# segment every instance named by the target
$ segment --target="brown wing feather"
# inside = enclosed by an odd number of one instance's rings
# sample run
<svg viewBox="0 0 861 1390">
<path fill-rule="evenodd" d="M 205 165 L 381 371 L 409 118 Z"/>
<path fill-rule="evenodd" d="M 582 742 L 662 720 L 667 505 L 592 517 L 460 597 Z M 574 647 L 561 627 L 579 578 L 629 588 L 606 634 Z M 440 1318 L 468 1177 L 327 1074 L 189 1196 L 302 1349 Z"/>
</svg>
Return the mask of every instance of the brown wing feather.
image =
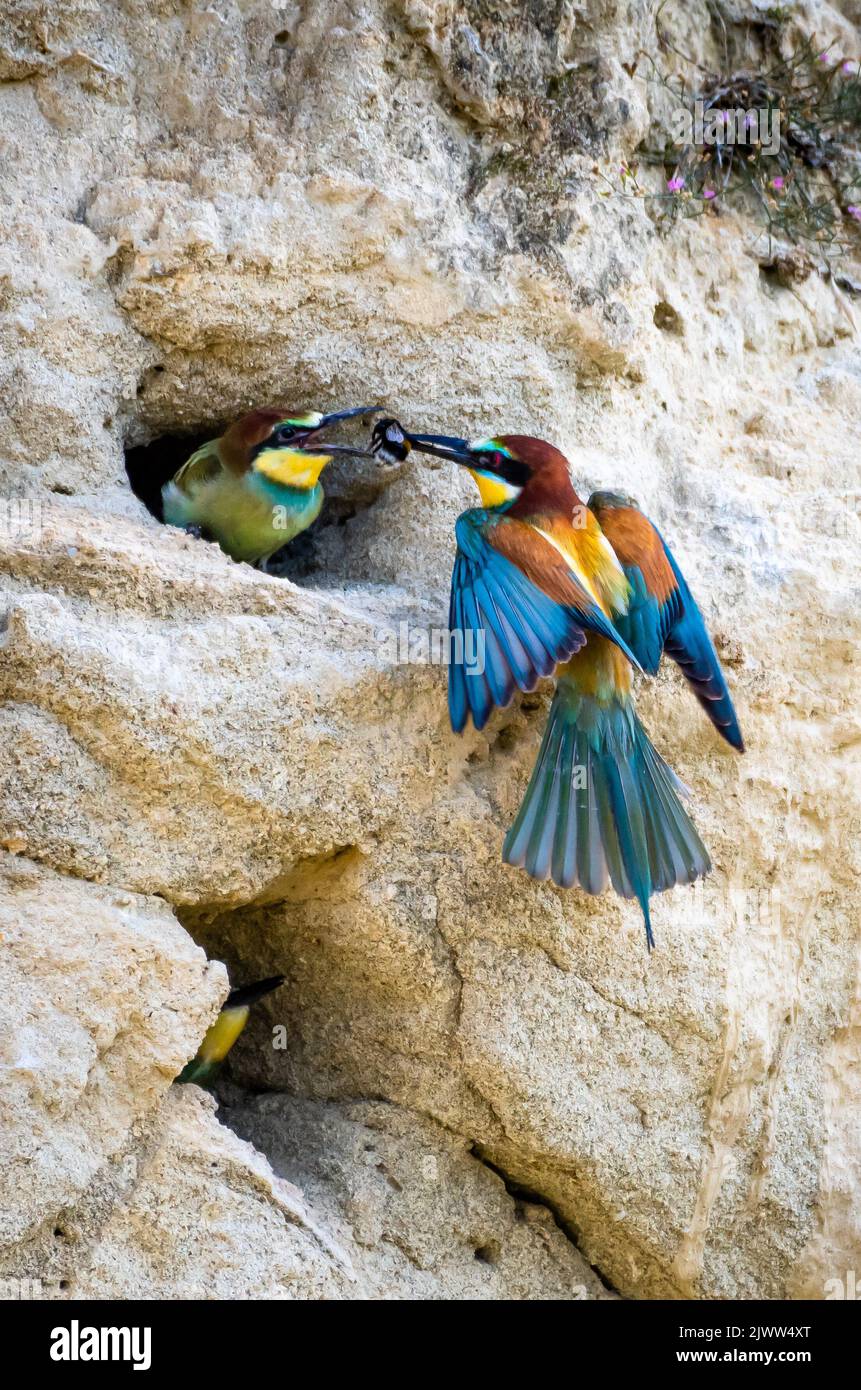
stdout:
<svg viewBox="0 0 861 1390">
<path fill-rule="evenodd" d="M 584 614 L 595 610 L 595 600 L 578 582 L 569 566 L 553 545 L 536 532 L 533 527 L 517 520 L 502 518 L 486 531 L 486 540 L 490 546 L 510 561 L 540 590 L 555 602 L 566 607 L 573 607 Z"/>
<path fill-rule="evenodd" d="M 639 566 L 648 590 L 660 603 L 664 603 L 677 586 L 675 578 L 660 537 L 649 520 L 642 512 L 626 505 L 598 502 L 593 496 L 589 505 L 622 565 Z"/>
</svg>

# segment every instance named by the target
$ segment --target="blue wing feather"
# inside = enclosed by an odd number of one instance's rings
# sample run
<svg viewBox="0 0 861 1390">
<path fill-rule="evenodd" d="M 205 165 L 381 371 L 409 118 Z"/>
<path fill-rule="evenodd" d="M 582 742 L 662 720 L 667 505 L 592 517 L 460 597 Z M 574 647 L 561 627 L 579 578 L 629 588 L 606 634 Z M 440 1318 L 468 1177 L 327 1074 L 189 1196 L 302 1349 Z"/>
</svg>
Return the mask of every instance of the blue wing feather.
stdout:
<svg viewBox="0 0 861 1390">
<path fill-rule="evenodd" d="M 641 569 L 636 564 L 622 564 L 631 587 L 627 613 L 614 619 L 615 626 L 637 656 L 645 672 L 654 675 L 658 671 L 668 634 L 681 614 L 681 594 L 675 588 L 664 603 L 649 592 Z"/>
<path fill-rule="evenodd" d="M 677 581 L 680 598 L 680 612 L 668 629 L 664 649 L 677 663 L 692 686 L 697 697 L 712 722 L 725 739 L 740 752 L 744 752 L 744 742 L 737 716 L 718 657 L 699 609 L 669 548 L 658 533 L 666 555 Z"/>
<path fill-rule="evenodd" d="M 490 518 L 481 508 L 464 513 L 455 525 L 458 548 L 452 576 L 449 627 L 455 638 L 449 670 L 449 711 L 453 730 L 461 732 L 470 713 L 476 728 L 483 729 L 494 705 L 503 707 L 510 703 L 516 689 L 531 691 L 541 678 L 552 674 L 558 663 L 571 657 L 586 641 L 583 618 L 549 598 L 512 563 L 488 544 L 482 530 Z M 472 654 L 477 658 L 471 665 L 465 659 Z"/>
<path fill-rule="evenodd" d="M 470 707 L 468 697 L 464 664 L 455 660 L 450 660 L 448 670 L 448 702 L 451 727 L 459 733 L 465 727 Z M 464 624 L 462 609 L 461 589 L 453 580 L 450 599 L 449 622 L 450 633 L 463 632 Z M 455 561 L 456 574 L 458 561 Z"/>
<path fill-rule="evenodd" d="M 743 752 L 744 745 L 739 723 L 720 663 L 701 614 L 674 556 L 658 530 L 630 501 L 609 493 L 595 493 L 589 500 L 589 507 L 595 512 L 610 542 L 614 543 L 613 511 L 635 511 L 650 529 L 660 546 L 676 583 L 663 602 L 650 591 L 642 570 L 631 555 L 618 554 L 631 588 L 628 611 L 614 620 L 616 628 L 631 648 L 647 673 L 657 674 L 664 651 L 677 662 L 711 721 L 730 745 Z"/>
</svg>

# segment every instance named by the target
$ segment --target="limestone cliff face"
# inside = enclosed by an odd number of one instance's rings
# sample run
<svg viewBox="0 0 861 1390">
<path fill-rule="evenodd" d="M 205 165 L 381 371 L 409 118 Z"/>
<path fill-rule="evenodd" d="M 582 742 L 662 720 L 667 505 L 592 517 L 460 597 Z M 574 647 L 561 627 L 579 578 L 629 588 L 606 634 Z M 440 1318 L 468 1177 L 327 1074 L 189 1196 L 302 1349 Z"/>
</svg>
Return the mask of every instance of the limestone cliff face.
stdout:
<svg viewBox="0 0 861 1390">
<path fill-rule="evenodd" d="M 0 283 L 3 526 L 0 530 L 0 839 L 2 846 L 0 1105 L 6 1116 L 0 1187 L 0 1275 L 39 1279 L 50 1296 L 433 1297 L 823 1297 L 825 1281 L 861 1267 L 861 966 L 858 905 L 857 516 L 861 364 L 852 299 L 816 272 L 786 288 L 761 269 L 750 226 L 729 216 L 697 219 L 660 236 L 638 200 L 610 196 L 594 171 L 630 154 L 648 129 L 650 88 L 627 70 L 654 37 L 647 3 L 488 5 L 482 0 L 345 0 L 277 5 L 258 0 L 12 0 L 0 21 L 0 125 L 5 163 Z M 721 745 L 673 670 L 642 687 L 640 710 L 660 749 L 688 785 L 716 870 L 705 886 L 655 899 L 656 953 L 648 960 L 634 906 L 532 883 L 499 862 L 541 735 L 547 692 L 517 701 L 479 733 L 449 733 L 441 668 L 400 661 L 395 635 L 444 625 L 455 516 L 470 500 L 468 481 L 428 462 L 333 465 L 325 516 L 280 577 L 265 576 L 157 523 L 130 491 L 122 452 L 166 435 L 211 433 L 252 404 L 278 399 L 322 407 L 376 401 L 420 428 L 541 433 L 566 449 L 581 493 L 601 484 L 631 492 L 669 538 L 715 633 L 748 741 L 742 760 Z M 225 973 L 238 980 L 286 974 L 235 1050 L 220 1123 L 200 1092 L 169 1087 L 226 993 Z M 808 6 L 804 24 L 858 56 L 857 7 Z M 710 62 L 705 7 L 679 7 L 677 38 Z"/>
</svg>

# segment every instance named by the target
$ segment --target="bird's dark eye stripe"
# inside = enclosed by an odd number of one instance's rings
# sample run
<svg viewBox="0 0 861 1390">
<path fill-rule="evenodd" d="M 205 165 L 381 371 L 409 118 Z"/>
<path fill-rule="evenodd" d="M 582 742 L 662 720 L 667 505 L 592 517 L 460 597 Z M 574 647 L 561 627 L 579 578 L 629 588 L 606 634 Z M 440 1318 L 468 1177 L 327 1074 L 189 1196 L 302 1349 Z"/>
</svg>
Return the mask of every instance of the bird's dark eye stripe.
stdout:
<svg viewBox="0 0 861 1390">
<path fill-rule="evenodd" d="M 293 426 L 282 425 L 278 427 L 268 436 L 250 449 L 250 457 L 252 461 L 262 452 L 273 447 L 273 445 L 280 445 L 288 443 L 291 439 L 295 439 L 297 435 L 301 435 L 302 431 Z"/>
<path fill-rule="evenodd" d="M 518 487 L 524 487 L 530 478 L 531 470 L 527 465 L 518 460 L 509 457 L 498 451 L 491 455 L 492 463 L 492 471 L 509 483 Z"/>
</svg>

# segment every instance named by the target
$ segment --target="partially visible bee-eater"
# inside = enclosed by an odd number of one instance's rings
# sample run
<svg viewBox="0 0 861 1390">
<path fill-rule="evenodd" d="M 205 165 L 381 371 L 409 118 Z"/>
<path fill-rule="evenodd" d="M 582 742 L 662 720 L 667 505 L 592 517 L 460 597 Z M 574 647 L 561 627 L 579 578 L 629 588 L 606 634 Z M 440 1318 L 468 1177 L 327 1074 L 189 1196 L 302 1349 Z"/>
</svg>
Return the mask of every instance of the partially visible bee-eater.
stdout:
<svg viewBox="0 0 861 1390">
<path fill-rule="evenodd" d="M 207 1031 L 195 1057 L 187 1063 L 177 1079 L 178 1083 L 194 1082 L 199 1085 L 204 1085 L 214 1078 L 226 1056 L 246 1026 L 251 1006 L 262 997 L 280 987 L 284 982 L 284 976 L 275 976 L 231 991 L 215 1021 Z"/>
<path fill-rule="evenodd" d="M 259 564 L 312 524 L 320 512 L 325 497 L 319 475 L 335 455 L 367 456 L 365 450 L 318 440 L 321 431 L 341 421 L 376 411 L 378 407 L 362 407 L 326 414 L 315 412 L 291 415 L 285 406 L 256 409 L 232 424 L 222 436 L 199 447 L 161 490 L 165 522 L 213 539 L 235 560 Z"/>
<path fill-rule="evenodd" d="M 585 505 L 576 494 L 565 455 L 549 443 L 529 436 L 506 435 L 470 442 L 458 437 L 407 433 L 396 420 L 377 421 L 371 449 L 385 458 L 403 460 L 412 448 L 466 466 L 477 484 L 483 506 L 464 512 L 456 522 L 457 549 L 452 578 L 449 626 L 467 652 L 481 651 L 476 635 L 484 633 L 484 662 L 449 664 L 449 711 L 453 730 L 462 731 L 470 714 L 476 728 L 483 728 L 494 706 L 507 707 L 516 689 L 532 691 L 540 678 L 556 674 L 556 689 L 535 768 L 517 816 L 504 841 L 503 859 L 538 879 L 599 894 L 609 882 L 622 897 L 637 899 L 643 912 L 649 948 L 653 945 L 649 900 L 652 894 L 703 877 L 711 868 L 708 854 L 678 795 L 686 790 L 653 746 L 635 712 L 632 695 L 632 668 L 655 674 L 665 651 L 677 662 L 717 730 L 735 750 L 743 751 L 742 735 L 717 655 L 684 577 L 659 532 L 632 499 L 610 492 L 595 492 Z"/>
</svg>

